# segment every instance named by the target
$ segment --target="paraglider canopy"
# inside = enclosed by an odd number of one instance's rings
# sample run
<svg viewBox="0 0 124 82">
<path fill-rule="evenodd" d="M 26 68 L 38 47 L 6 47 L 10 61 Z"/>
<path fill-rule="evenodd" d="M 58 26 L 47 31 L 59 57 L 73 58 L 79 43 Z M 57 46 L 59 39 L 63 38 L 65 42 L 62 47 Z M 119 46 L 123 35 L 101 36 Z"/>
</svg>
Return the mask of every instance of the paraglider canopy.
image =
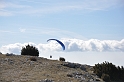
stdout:
<svg viewBox="0 0 124 82">
<path fill-rule="evenodd" d="M 65 50 L 65 45 L 60 41 L 56 39 L 48 39 L 47 42 L 51 40 L 55 40 L 56 41 L 62 46 L 63 50 Z"/>
</svg>

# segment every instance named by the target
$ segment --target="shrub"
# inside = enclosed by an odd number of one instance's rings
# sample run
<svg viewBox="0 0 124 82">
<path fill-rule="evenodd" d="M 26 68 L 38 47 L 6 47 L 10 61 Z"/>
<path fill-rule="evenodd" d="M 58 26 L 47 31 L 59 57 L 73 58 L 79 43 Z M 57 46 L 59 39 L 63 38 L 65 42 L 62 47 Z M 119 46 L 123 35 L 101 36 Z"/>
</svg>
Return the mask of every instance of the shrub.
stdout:
<svg viewBox="0 0 124 82">
<path fill-rule="evenodd" d="M 33 46 L 30 46 L 29 44 L 24 47 L 22 47 L 21 54 L 22 55 L 26 55 L 35 56 L 39 56 L 39 52 L 37 48 Z"/>
<path fill-rule="evenodd" d="M 1 51 L 0 54 L 2 54 Z"/>
<path fill-rule="evenodd" d="M 94 70 L 94 74 L 95 72 L 100 78 L 104 78 L 106 81 L 109 77 L 111 81 L 124 81 L 123 77 L 124 75 L 124 70 L 123 66 L 121 67 L 117 66 L 119 67 L 117 67 L 111 63 L 104 61 L 106 62 L 104 62 L 100 64 L 98 63 L 99 64 L 95 64 L 94 68 L 93 66 Z M 104 74 L 105 74 L 105 75 L 104 76 Z M 106 74 L 107 74 L 107 75 L 106 76 Z"/>
<path fill-rule="evenodd" d="M 58 59 L 61 61 L 65 61 L 65 58 L 61 57 Z"/>
</svg>

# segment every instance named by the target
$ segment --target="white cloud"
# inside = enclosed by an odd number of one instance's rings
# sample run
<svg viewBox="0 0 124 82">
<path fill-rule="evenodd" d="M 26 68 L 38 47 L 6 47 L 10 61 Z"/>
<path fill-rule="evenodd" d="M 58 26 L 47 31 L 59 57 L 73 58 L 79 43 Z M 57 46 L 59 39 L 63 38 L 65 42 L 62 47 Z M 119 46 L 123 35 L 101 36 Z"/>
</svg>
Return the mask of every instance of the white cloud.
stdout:
<svg viewBox="0 0 124 82">
<path fill-rule="evenodd" d="M 58 1 L 51 1 L 53 2 L 49 1 L 46 2 L 42 1 L 19 1 L 7 2 L 1 1 L 0 6 L 0 16 L 5 16 L 9 15 L 8 16 L 16 14 L 28 14 L 33 15 L 31 14 L 40 15 L 54 13 L 62 12 L 65 11 L 63 12 L 77 10 L 83 11 L 86 10 L 94 11 L 99 10 L 105 10 L 114 6 L 118 7 L 120 5 L 124 5 L 121 3 L 119 3 L 123 1 L 121 0 L 93 0 L 91 1 L 83 0 L 81 1 L 62 1 L 56 2 Z M 22 4 L 25 2 L 25 5 Z M 31 4 L 28 4 L 29 3 Z"/>
<path fill-rule="evenodd" d="M 9 30 L 0 30 L 0 33 L 3 33 L 0 35 L 3 35 L 5 33 L 17 33 L 15 31 Z"/>
<path fill-rule="evenodd" d="M 47 35 L 59 38 L 65 37 L 66 38 L 79 38 L 85 40 L 86 40 L 88 39 L 83 36 L 77 33 L 72 32 L 65 30 L 54 28 L 40 27 L 36 27 L 38 28 L 31 27 L 33 28 L 19 28 L 20 32 L 24 32 L 23 31 L 25 32 L 25 30 L 27 34 L 30 33 L 28 34 L 41 35 Z M 29 35 L 29 37 L 30 37 L 30 36 Z"/>
<path fill-rule="evenodd" d="M 105 10 L 114 6 L 119 7 L 117 6 L 121 4 L 119 2 L 121 1 L 115 0 L 101 0 L 103 1 L 99 0 L 87 1 L 88 0 L 83 0 L 81 1 L 64 1 L 54 2 L 56 1 L 51 2 L 47 2 L 47 3 L 46 5 L 37 7 L 38 6 L 31 6 L 31 8 L 29 9 L 27 9 L 21 12 L 21 13 L 30 14 L 38 14 L 36 15 L 41 14 L 39 15 L 45 14 L 56 13 L 61 12 L 65 12 L 77 10 L 82 12 L 83 10 L 83 12 L 88 10 L 89 11 Z"/>
<path fill-rule="evenodd" d="M 31 42 L 27 43 L 22 43 L 24 44 L 20 43 L 10 44 L 0 47 L 0 52 L 5 53 L 3 54 L 8 53 L 20 54 L 22 47 L 23 47 L 28 44 L 36 46 L 35 45 L 35 44 Z"/>
<path fill-rule="evenodd" d="M 120 41 L 112 40 L 103 40 L 91 39 L 86 41 L 77 39 L 69 39 L 65 41 L 65 45 L 67 41 L 68 42 L 69 40 L 69 44 L 65 46 L 67 46 L 67 51 L 73 51 L 71 50 L 75 51 L 79 50 L 80 51 L 100 51 L 98 52 L 105 51 L 124 51 L 124 39 Z"/>
<path fill-rule="evenodd" d="M 74 39 L 61 39 L 61 41 L 65 44 L 66 50 L 64 51 L 69 52 L 74 52 L 72 51 L 82 52 L 91 51 L 104 52 L 108 51 L 112 52 L 115 51 L 124 52 L 124 39 L 120 40 L 122 41 L 112 40 L 104 40 L 92 39 L 88 40 L 84 41 L 86 40 Z M 43 44 L 44 43 L 37 44 L 29 42 L 31 43 L 23 43 L 25 44 L 19 43 L 11 44 L 3 46 L 0 48 L 0 52 L 5 53 L 11 53 L 20 54 L 20 53 L 22 46 L 24 46 L 28 44 L 30 44 L 36 46 L 40 52 L 51 51 L 62 51 L 62 47 L 55 41 L 50 41 L 50 42 Z"/>
<path fill-rule="evenodd" d="M 21 5 L 16 3 L 16 0 L 15 2 L 11 1 L 7 1 L 1 0 L 0 3 L 0 16 L 12 16 L 18 13 L 22 10 L 25 9 L 30 8 L 30 6 L 26 5 Z"/>
<path fill-rule="evenodd" d="M 0 16 L 12 16 L 13 14 L 11 12 L 3 10 L 0 10 Z"/>
<path fill-rule="evenodd" d="M 20 32 L 25 32 L 27 30 L 23 28 L 19 28 Z"/>
</svg>

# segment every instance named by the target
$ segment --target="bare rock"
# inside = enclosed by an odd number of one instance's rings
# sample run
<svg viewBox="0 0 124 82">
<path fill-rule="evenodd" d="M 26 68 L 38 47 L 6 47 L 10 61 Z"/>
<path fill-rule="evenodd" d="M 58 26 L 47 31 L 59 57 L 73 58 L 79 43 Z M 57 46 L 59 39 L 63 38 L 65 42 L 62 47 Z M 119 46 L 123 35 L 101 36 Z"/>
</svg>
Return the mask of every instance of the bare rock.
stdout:
<svg viewBox="0 0 124 82">
<path fill-rule="evenodd" d="M 38 81 L 40 82 L 55 82 L 53 80 L 45 79 L 43 80 Z"/>
</svg>

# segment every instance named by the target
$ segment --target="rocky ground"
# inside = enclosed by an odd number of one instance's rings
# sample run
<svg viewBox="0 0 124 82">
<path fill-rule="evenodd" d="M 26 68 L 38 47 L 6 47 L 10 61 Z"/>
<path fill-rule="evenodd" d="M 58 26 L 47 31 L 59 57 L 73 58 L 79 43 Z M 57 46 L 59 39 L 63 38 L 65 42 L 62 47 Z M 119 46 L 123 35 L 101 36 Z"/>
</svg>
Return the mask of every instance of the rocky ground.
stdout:
<svg viewBox="0 0 124 82">
<path fill-rule="evenodd" d="M 74 63 L 66 62 L 55 60 L 50 60 L 45 58 L 39 57 L 26 56 L 18 55 L 4 55 L 0 54 L 0 82 L 104 82 L 94 74 L 92 70 L 92 66 L 85 65 Z"/>
</svg>

